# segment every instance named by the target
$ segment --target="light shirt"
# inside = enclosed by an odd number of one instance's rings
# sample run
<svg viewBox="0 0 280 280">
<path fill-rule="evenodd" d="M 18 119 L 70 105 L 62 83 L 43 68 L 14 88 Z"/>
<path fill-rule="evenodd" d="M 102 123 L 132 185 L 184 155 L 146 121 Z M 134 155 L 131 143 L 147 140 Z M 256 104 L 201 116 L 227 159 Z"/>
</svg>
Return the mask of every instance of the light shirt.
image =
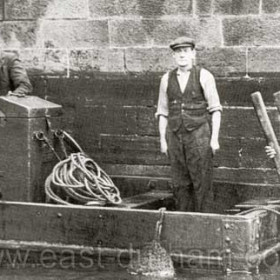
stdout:
<svg viewBox="0 0 280 280">
<path fill-rule="evenodd" d="M 219 96 L 218 94 L 214 77 L 207 69 L 201 68 L 200 75 L 200 83 L 203 90 L 205 99 L 208 105 L 207 107 L 208 113 L 212 113 L 216 111 L 222 111 L 222 107 L 220 103 Z M 168 117 L 169 113 L 168 104 L 168 98 L 167 93 L 168 83 L 169 71 L 163 75 L 161 80 L 159 94 L 158 104 L 157 108 L 156 117 L 162 115 Z M 191 71 L 183 72 L 178 69 L 177 72 L 177 77 L 180 87 L 182 94 L 186 88 Z"/>
</svg>

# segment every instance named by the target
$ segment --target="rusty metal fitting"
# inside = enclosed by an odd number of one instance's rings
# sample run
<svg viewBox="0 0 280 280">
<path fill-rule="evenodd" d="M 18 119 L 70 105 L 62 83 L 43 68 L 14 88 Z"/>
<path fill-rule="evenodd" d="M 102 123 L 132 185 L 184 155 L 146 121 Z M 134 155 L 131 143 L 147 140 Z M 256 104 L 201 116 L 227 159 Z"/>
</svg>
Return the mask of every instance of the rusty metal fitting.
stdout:
<svg viewBox="0 0 280 280">
<path fill-rule="evenodd" d="M 36 131 L 34 132 L 33 133 L 33 138 L 34 140 L 45 141 L 45 136 L 43 131 Z"/>
</svg>

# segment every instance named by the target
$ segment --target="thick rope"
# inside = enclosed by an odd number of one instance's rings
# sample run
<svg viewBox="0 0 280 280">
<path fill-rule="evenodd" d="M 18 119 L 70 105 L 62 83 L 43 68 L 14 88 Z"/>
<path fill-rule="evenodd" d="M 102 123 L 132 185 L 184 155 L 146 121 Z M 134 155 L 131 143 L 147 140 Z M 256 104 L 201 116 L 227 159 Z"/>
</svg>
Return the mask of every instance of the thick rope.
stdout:
<svg viewBox="0 0 280 280">
<path fill-rule="evenodd" d="M 72 203 L 60 197 L 65 195 L 71 198 L 75 203 L 90 205 L 103 205 L 107 203 L 118 204 L 122 202 L 119 191 L 110 178 L 94 161 L 82 153 L 72 153 L 68 158 L 57 163 L 53 169 L 52 173 L 48 177 L 45 183 L 45 189 L 47 198 L 59 203 L 68 205 Z"/>
<path fill-rule="evenodd" d="M 66 159 L 59 161 L 54 167 L 52 172 L 45 181 L 45 192 L 48 200 L 51 200 L 57 203 L 69 205 L 74 204 L 99 205 L 105 205 L 106 203 L 119 204 L 122 202 L 118 188 L 115 185 L 108 175 L 98 165 L 95 161 L 87 156 L 75 140 L 68 134 L 64 131 L 56 131 L 55 136 L 59 138 Z M 66 151 L 63 142 L 65 136 L 75 147 L 80 152 L 72 153 L 67 157 Z M 46 141 L 45 136 L 42 140 Z M 52 148 L 50 144 L 48 145 Z"/>
</svg>

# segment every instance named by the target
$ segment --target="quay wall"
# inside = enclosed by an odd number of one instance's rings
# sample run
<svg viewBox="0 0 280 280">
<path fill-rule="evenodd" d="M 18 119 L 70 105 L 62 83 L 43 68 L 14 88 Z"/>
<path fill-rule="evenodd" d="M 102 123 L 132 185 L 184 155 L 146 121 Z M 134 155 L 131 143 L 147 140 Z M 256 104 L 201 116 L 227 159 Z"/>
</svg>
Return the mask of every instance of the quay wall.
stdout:
<svg viewBox="0 0 280 280">
<path fill-rule="evenodd" d="M 28 71 L 34 87 L 34 94 L 63 106 L 64 110 L 63 127 L 72 134 L 84 149 L 111 175 L 122 175 L 145 177 L 169 178 L 170 174 L 168 160 L 159 153 L 159 147 L 157 123 L 154 117 L 155 112 L 160 78 L 163 73 L 174 66 L 168 45 L 171 40 L 178 36 L 185 35 L 194 37 L 197 42 L 197 63 L 208 69 L 215 75 L 220 98 L 224 108 L 223 112 L 220 139 L 221 149 L 215 158 L 215 179 L 217 183 L 217 194 L 238 201 L 261 195 L 278 194 L 278 178 L 272 161 L 267 159 L 264 152 L 265 140 L 252 106 L 250 94 L 256 91 L 261 91 L 277 135 L 280 139 L 280 124 L 278 114 L 273 102 L 273 93 L 280 90 L 280 1 L 274 0 L 78 0 L 0 0 L 0 45 L 1 49 L 18 53 Z"/>
</svg>

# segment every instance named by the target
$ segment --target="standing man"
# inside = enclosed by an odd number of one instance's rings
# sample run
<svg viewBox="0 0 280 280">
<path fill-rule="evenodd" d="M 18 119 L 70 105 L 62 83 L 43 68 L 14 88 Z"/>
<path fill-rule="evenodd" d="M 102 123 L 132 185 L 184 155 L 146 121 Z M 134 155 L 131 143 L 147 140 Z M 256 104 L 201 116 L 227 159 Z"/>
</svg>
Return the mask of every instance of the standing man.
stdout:
<svg viewBox="0 0 280 280">
<path fill-rule="evenodd" d="M 0 95 L 5 95 L 24 96 L 32 92 L 32 86 L 29 79 L 25 69 L 17 55 L 10 53 L 0 52 Z"/>
<path fill-rule="evenodd" d="M 222 108 L 219 100 L 214 77 L 208 70 L 194 66 L 195 54 L 195 42 L 192 38 L 184 37 L 179 37 L 173 41 L 170 45 L 177 67 L 173 70 L 164 74 L 161 80 L 157 110 L 156 115 L 159 121 L 160 144 L 161 152 L 169 156 L 170 161 L 176 206 L 178 211 L 186 211 L 205 212 L 205 200 L 212 196 L 212 190 L 213 156 L 219 148 L 219 141 L 218 141 Z"/>
</svg>

